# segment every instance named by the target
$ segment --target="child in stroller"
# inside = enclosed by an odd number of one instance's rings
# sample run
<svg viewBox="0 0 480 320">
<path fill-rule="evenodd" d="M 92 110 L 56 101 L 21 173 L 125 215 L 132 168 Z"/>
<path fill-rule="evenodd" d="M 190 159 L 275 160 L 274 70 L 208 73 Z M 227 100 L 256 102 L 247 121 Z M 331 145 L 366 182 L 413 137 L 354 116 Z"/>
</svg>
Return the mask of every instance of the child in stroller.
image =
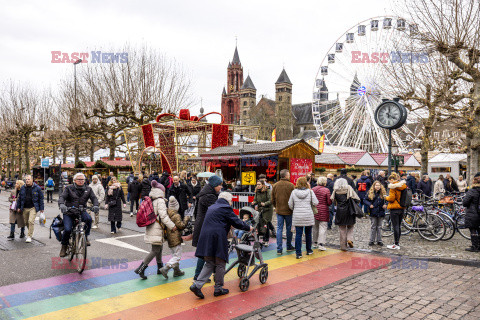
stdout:
<svg viewBox="0 0 480 320">
<path fill-rule="evenodd" d="M 249 211 L 242 211 L 242 219 L 247 225 L 252 226 L 253 224 L 253 214 Z M 235 235 L 238 240 L 241 240 L 246 231 L 237 229 L 235 229 L 234 232 Z"/>
</svg>

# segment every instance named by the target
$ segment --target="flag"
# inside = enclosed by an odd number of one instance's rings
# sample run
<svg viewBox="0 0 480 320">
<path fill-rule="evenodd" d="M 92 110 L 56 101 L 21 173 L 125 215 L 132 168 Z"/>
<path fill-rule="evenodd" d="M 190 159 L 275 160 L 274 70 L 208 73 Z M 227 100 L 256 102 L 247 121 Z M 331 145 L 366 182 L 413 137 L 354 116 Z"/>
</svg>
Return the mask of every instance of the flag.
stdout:
<svg viewBox="0 0 480 320">
<path fill-rule="evenodd" d="M 272 132 L 271 140 L 272 142 L 276 142 L 276 127 Z"/>
<path fill-rule="evenodd" d="M 323 153 L 324 149 L 324 145 L 325 135 L 324 133 L 320 138 L 319 140 L 318 147 L 318 151 L 321 153 Z"/>
</svg>

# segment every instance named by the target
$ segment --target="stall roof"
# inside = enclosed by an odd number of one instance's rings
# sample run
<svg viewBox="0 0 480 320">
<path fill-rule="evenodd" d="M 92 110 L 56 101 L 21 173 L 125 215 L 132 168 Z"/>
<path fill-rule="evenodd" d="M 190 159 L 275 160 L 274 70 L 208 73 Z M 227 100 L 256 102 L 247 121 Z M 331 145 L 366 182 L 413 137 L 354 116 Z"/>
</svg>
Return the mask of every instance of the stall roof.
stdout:
<svg viewBox="0 0 480 320">
<path fill-rule="evenodd" d="M 341 159 L 347 164 L 351 165 L 355 165 L 366 153 L 367 152 L 342 152 L 344 153 L 339 153 L 338 156 Z"/>
<path fill-rule="evenodd" d="M 429 163 L 444 162 L 462 162 L 467 160 L 467 155 L 465 154 L 442 153 L 441 153 L 429 160 Z"/>
<path fill-rule="evenodd" d="M 324 164 L 347 164 L 336 154 L 327 153 L 323 153 L 320 155 L 316 155 L 315 158 L 315 163 Z"/>
<path fill-rule="evenodd" d="M 318 152 L 317 150 L 308 144 L 302 139 L 295 139 L 293 140 L 289 140 L 274 142 L 251 144 L 245 144 L 243 154 L 247 154 L 266 153 L 264 152 L 277 154 L 285 149 L 302 142 L 307 146 L 312 149 L 312 151 Z M 225 155 L 238 155 L 240 154 L 238 145 L 231 145 L 233 146 L 218 147 L 205 153 L 201 154 L 201 157 L 207 157 Z"/>
</svg>

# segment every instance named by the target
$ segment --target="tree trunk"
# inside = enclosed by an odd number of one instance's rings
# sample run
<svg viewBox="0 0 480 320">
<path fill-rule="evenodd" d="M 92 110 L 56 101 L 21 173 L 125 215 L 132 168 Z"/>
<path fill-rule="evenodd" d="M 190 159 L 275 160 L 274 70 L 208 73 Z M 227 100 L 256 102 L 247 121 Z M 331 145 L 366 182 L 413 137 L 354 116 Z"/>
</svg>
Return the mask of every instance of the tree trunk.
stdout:
<svg viewBox="0 0 480 320">
<path fill-rule="evenodd" d="M 7 162 L 8 160 L 7 167 L 7 177 L 10 178 L 11 176 L 11 166 L 13 162 L 12 151 L 12 149 L 9 143 L 7 146 Z"/>
<path fill-rule="evenodd" d="M 468 174 L 468 182 L 471 183 L 474 175 L 479 172 L 480 164 L 480 155 L 479 157 L 480 149 L 480 80 L 475 82 L 474 87 L 474 93 L 473 97 L 474 107 L 474 113 L 472 116 L 472 120 L 471 125 L 467 128 L 470 132 L 471 139 L 470 143 L 467 148 L 468 168 L 467 170 Z"/>
<path fill-rule="evenodd" d="M 62 163 L 65 164 L 67 160 L 67 147 L 66 143 L 62 143 Z"/>
<path fill-rule="evenodd" d="M 24 142 L 24 146 L 25 164 L 25 169 L 27 174 L 31 174 L 30 169 L 30 160 L 29 155 L 30 157 L 29 150 L 29 134 L 26 133 L 24 136 L 25 141 Z"/>
<path fill-rule="evenodd" d="M 20 178 L 22 175 L 22 152 L 23 142 L 21 136 L 18 143 L 18 172 Z"/>
<path fill-rule="evenodd" d="M 112 138 L 108 140 L 108 143 L 110 152 L 109 156 L 109 160 L 113 160 L 115 159 L 115 155 L 116 143 L 115 138 Z"/>
<path fill-rule="evenodd" d="M 74 156 L 75 158 L 74 163 L 76 164 L 79 160 L 79 153 L 80 153 L 78 140 L 77 139 L 74 145 Z"/>
<path fill-rule="evenodd" d="M 52 148 L 53 164 L 54 165 L 56 165 L 56 163 L 57 149 L 55 145 Z"/>
<path fill-rule="evenodd" d="M 94 142 L 95 142 L 93 137 L 91 137 L 90 140 L 90 161 L 93 162 L 94 160 L 94 155 L 95 147 Z"/>
</svg>

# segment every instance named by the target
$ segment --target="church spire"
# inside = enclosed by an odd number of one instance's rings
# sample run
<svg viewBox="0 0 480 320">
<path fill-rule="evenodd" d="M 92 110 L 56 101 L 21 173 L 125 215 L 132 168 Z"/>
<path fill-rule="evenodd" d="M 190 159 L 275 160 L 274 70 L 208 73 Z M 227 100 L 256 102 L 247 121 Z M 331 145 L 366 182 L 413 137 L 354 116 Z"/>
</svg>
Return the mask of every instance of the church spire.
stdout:
<svg viewBox="0 0 480 320">
<path fill-rule="evenodd" d="M 233 64 L 241 65 L 241 63 L 239 57 L 237 46 L 236 45 L 233 58 L 232 63 Z"/>
</svg>

